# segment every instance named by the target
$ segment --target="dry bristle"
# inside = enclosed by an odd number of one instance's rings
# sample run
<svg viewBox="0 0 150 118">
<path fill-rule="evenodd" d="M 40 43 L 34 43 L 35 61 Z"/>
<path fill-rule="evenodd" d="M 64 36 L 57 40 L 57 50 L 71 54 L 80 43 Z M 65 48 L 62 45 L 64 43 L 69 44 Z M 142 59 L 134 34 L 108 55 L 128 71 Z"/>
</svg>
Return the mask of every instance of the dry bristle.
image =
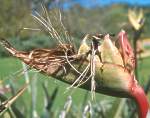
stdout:
<svg viewBox="0 0 150 118">
<path fill-rule="evenodd" d="M 7 109 L 15 102 L 17 98 L 21 96 L 27 88 L 28 84 L 25 84 L 16 94 L 16 95 L 3 102 L 2 103 L 0 106 L 0 113 L 1 113 Z"/>
<path fill-rule="evenodd" d="M 95 62 L 94 64 L 95 60 L 96 51 L 94 47 L 94 43 L 92 42 L 91 48 L 91 52 L 89 64 L 87 66 L 83 71 L 82 73 L 80 72 L 73 67 L 71 68 L 74 68 L 74 70 L 80 74 L 78 78 L 75 80 L 71 86 L 66 89 L 69 89 L 73 87 L 73 86 L 78 87 L 82 85 L 88 81 L 89 80 L 91 80 L 91 87 L 92 101 L 95 97 L 95 91 L 96 87 L 95 83 L 96 85 L 95 81 L 94 77 L 95 79 Z M 90 76 L 88 73 L 90 70 Z M 71 63 L 69 64 L 72 66 Z"/>
<path fill-rule="evenodd" d="M 44 17 L 37 12 L 35 10 L 34 16 L 32 13 L 33 18 L 35 18 L 37 22 L 41 25 L 42 25 L 46 32 L 48 32 L 51 37 L 59 43 L 59 44 L 63 46 L 64 43 L 67 43 L 65 42 L 66 40 L 69 44 L 74 45 L 72 42 L 73 42 L 71 37 L 65 27 L 62 22 L 62 16 L 60 10 L 58 10 L 57 16 L 54 15 L 53 17 L 55 18 L 56 22 L 59 26 L 60 29 L 61 27 L 61 32 L 56 30 L 56 29 L 53 24 L 50 17 L 49 16 L 47 9 L 42 5 L 42 10 L 44 15 L 45 15 Z M 63 35 L 66 37 L 62 37 L 62 33 Z"/>
<path fill-rule="evenodd" d="M 71 73 L 73 72 L 70 72 L 70 68 L 74 71 L 73 74 L 77 74 L 74 76 L 78 77 L 76 79 L 69 88 L 73 87 L 75 85 L 77 87 L 85 83 L 90 80 L 91 82 L 91 88 L 92 98 L 94 98 L 95 88 L 95 79 L 94 81 L 95 73 L 95 60 L 96 50 L 92 41 L 91 48 L 90 50 L 90 46 L 87 53 L 83 54 L 77 54 L 74 49 L 74 45 L 72 44 L 70 36 L 69 36 L 67 31 L 62 22 L 62 17 L 60 11 L 59 14 L 59 20 L 62 28 L 63 28 L 67 42 L 63 42 L 66 41 L 62 39 L 60 34 L 54 27 L 49 16 L 48 17 L 48 13 L 45 8 L 46 7 L 43 7 L 43 11 L 46 15 L 46 18 L 41 16 L 39 13 L 35 12 L 35 15 L 33 15 L 37 22 L 41 24 L 49 34 L 52 38 L 58 42 L 58 46 L 56 48 L 50 49 L 36 49 L 29 52 L 17 51 L 13 48 L 11 46 L 8 41 L 7 41 L 4 39 L 0 39 L 0 43 L 5 46 L 6 49 L 14 56 L 20 59 L 32 68 L 34 68 L 40 72 L 50 76 L 57 76 L 58 73 L 57 72 L 61 69 L 63 69 L 65 73 Z M 82 68 L 84 64 L 85 60 L 86 61 L 87 65 L 84 69 Z M 78 65 L 77 69 L 74 65 L 75 63 L 74 64 L 75 60 Z M 85 58 L 83 59 L 80 57 L 84 56 Z M 84 70 L 82 71 L 80 73 L 80 70 Z M 90 57 L 90 59 L 86 59 Z M 81 58 L 80 60 L 78 59 Z M 69 64 L 69 68 L 68 66 Z"/>
</svg>

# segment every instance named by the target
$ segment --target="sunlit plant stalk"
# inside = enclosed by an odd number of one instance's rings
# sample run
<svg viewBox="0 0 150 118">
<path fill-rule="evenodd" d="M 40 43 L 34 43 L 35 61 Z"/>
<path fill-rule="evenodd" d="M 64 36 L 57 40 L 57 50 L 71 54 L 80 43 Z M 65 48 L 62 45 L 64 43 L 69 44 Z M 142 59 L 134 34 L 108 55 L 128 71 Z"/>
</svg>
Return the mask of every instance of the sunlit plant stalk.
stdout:
<svg viewBox="0 0 150 118">
<path fill-rule="evenodd" d="M 128 18 L 131 25 L 133 29 L 133 40 L 134 54 L 136 58 L 135 59 L 135 74 L 137 81 L 138 79 L 138 66 L 137 51 L 137 42 L 139 39 L 143 31 L 143 27 L 144 25 L 145 19 L 143 11 L 143 9 L 140 9 L 138 13 L 136 10 L 130 9 L 128 11 Z"/>
</svg>

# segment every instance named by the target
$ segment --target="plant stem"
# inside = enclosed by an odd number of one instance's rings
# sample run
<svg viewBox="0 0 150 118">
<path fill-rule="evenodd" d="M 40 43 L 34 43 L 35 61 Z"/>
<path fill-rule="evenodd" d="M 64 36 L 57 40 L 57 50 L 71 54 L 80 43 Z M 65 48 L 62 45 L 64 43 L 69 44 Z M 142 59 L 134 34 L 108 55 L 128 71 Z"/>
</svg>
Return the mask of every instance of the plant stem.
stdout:
<svg viewBox="0 0 150 118">
<path fill-rule="evenodd" d="M 135 59 L 135 76 L 137 80 L 139 79 L 138 74 L 138 65 L 137 52 L 137 42 L 141 35 L 142 31 L 142 29 L 138 30 L 139 31 L 135 30 L 134 29 L 133 42 L 134 51 Z"/>
</svg>

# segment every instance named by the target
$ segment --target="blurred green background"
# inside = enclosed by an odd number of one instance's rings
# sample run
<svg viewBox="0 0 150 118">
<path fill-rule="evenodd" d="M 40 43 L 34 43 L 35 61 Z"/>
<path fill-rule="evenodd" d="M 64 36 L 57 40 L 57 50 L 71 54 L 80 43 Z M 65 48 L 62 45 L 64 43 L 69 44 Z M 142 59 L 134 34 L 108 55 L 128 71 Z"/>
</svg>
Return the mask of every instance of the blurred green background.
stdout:
<svg viewBox="0 0 150 118">
<path fill-rule="evenodd" d="M 133 28 L 129 22 L 128 17 L 128 8 L 137 10 L 142 8 L 144 13 L 145 21 L 141 35 L 139 40 L 148 39 L 146 49 L 143 45 L 144 50 L 149 50 L 150 45 L 149 41 L 150 37 L 150 8 L 147 6 L 137 6 L 125 4 L 114 4 L 98 6 L 86 7 L 82 4 L 80 2 L 76 2 L 72 5 L 68 7 L 64 6 L 70 4 L 73 0 L 0 0 L 0 37 L 4 37 L 8 39 L 12 44 L 15 47 L 19 50 L 23 50 L 27 51 L 31 50 L 35 48 L 50 48 L 55 47 L 56 43 L 41 27 L 33 18 L 30 14 L 34 14 L 34 11 L 41 12 L 41 3 L 48 9 L 48 12 L 55 12 L 56 9 L 60 9 L 62 13 L 63 18 L 63 22 L 66 28 L 69 32 L 77 46 L 79 45 L 84 35 L 88 33 L 92 34 L 99 33 L 114 33 L 116 34 L 122 29 L 126 30 L 129 36 L 131 43 L 133 38 L 134 32 Z M 70 109 L 68 117 L 81 117 L 83 113 L 86 104 L 88 104 L 90 100 L 95 113 L 104 114 L 104 118 L 108 118 L 105 114 L 108 113 L 113 114 L 112 118 L 114 114 L 116 114 L 119 105 L 114 101 L 120 101 L 121 99 L 98 94 L 96 94 L 96 100 L 92 101 L 90 93 L 84 90 L 78 88 L 71 91 L 65 92 L 68 85 L 61 82 L 57 81 L 52 78 L 38 73 L 33 70 L 27 73 L 31 82 L 31 84 L 28 89 L 15 103 L 15 105 L 25 117 L 58 117 L 61 112 L 64 108 L 63 108 L 68 96 L 71 95 L 73 104 L 72 107 L 72 112 Z M 22 87 L 26 80 L 25 79 L 24 74 L 20 74 L 18 71 L 23 68 L 22 62 L 10 56 L 4 48 L 0 46 L 0 76 L 1 82 L 0 92 L 8 98 L 13 95 Z M 139 59 L 138 64 L 138 71 L 139 81 L 142 86 L 146 86 L 150 78 L 149 70 L 150 66 L 150 58 L 148 55 L 147 57 Z M 46 96 L 43 87 L 44 84 L 50 96 L 56 88 L 58 88 L 58 92 L 55 91 L 56 95 L 52 100 L 53 104 L 51 109 L 49 113 L 45 113 Z M 102 112 L 102 107 L 99 112 L 97 105 L 104 101 L 110 101 L 112 102 L 103 106 L 105 111 Z M 131 110 L 131 113 L 130 113 L 125 107 L 122 118 L 125 118 L 135 110 Z M 43 30 L 41 31 L 23 30 L 23 28 L 38 28 Z M 107 106 L 116 106 L 116 108 L 111 111 L 107 110 Z M 2 89 L 4 87 L 12 89 L 7 91 L 5 91 Z M 95 2 L 95 0 L 90 0 L 91 4 Z M 148 95 L 148 96 L 150 100 L 150 95 Z M 7 117 L 4 114 L 3 117 Z M 54 17 L 53 15 L 49 17 Z M 47 116 L 44 114 L 49 114 Z M 95 109 L 94 104 L 96 107 Z"/>
</svg>

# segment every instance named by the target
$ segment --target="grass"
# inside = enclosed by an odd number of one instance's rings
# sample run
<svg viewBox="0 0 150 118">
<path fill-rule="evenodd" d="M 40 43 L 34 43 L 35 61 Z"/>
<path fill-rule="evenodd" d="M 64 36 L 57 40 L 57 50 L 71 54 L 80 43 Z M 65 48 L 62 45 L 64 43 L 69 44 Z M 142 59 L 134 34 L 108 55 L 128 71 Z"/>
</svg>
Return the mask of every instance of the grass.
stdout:
<svg viewBox="0 0 150 118">
<path fill-rule="evenodd" d="M 73 104 L 74 104 L 79 107 L 77 108 L 78 110 L 81 108 L 84 101 L 84 97 L 87 91 L 79 88 L 72 90 L 74 91 L 69 91 L 65 93 L 66 89 L 68 85 L 62 82 L 56 80 L 50 77 L 42 75 L 43 74 L 37 73 L 37 94 L 37 98 L 36 109 L 39 114 L 42 114 L 43 110 L 44 102 L 43 95 L 44 97 L 44 92 L 42 88 L 42 83 L 45 82 L 47 83 L 49 92 L 50 95 L 56 87 L 59 87 L 59 90 L 53 105 L 53 110 L 61 112 L 59 111 L 62 109 L 68 96 L 71 95 L 73 100 Z M 0 77 L 6 84 L 10 82 L 10 80 L 11 78 L 13 82 L 14 80 L 14 83 L 17 89 L 21 88 L 21 86 L 25 83 L 24 76 L 17 77 L 14 73 L 15 73 L 22 68 L 22 65 L 20 60 L 13 58 L 4 58 L 0 59 Z M 24 101 L 26 105 L 29 105 L 29 109 L 31 106 L 30 104 L 31 102 L 31 96 L 29 92 L 27 90 L 23 95 L 26 101 Z M 96 96 L 96 100 L 92 102 L 99 102 L 100 99 L 109 99 L 109 97 L 104 95 L 97 94 Z M 31 79 L 33 77 L 33 73 L 31 70 L 30 75 Z M 89 93 L 87 101 L 92 99 L 91 98 L 91 97 Z M 28 112 L 30 112 L 30 109 L 29 110 Z"/>
<path fill-rule="evenodd" d="M 68 85 L 62 82 L 56 80 L 50 77 L 37 73 L 37 77 L 34 80 L 36 79 L 36 86 L 32 87 L 35 88 L 37 88 L 36 106 L 35 107 L 38 114 L 39 115 L 43 114 L 44 102 L 43 96 L 45 96 L 42 87 L 42 83 L 45 82 L 47 83 L 48 87 L 49 94 L 51 95 L 53 91 L 56 87 L 59 87 L 58 93 L 55 100 L 53 105 L 52 110 L 53 111 L 58 114 L 62 110 L 66 100 L 69 95 L 71 95 L 73 100 L 73 104 L 75 105 L 77 110 L 81 111 L 82 109 L 82 105 L 84 102 L 84 98 L 87 92 L 88 91 L 78 88 L 73 90 L 65 93 L 66 89 L 66 88 Z M 3 80 L 4 84 L 9 84 L 10 82 L 14 85 L 16 90 L 20 90 L 18 89 L 21 88 L 25 82 L 24 77 L 24 75 L 21 75 L 19 78 L 17 73 L 15 76 L 14 72 L 15 73 L 22 68 L 21 60 L 20 62 L 18 59 L 12 58 L 3 58 L 1 59 L 0 60 L 0 79 Z M 150 74 L 149 75 L 150 63 L 150 58 L 146 58 L 144 59 L 139 61 L 139 72 L 140 84 L 142 85 L 146 83 L 148 79 L 147 79 Z M 17 102 L 19 101 L 24 105 L 27 107 L 27 116 L 30 117 L 31 113 L 29 112 L 33 111 L 30 109 L 32 108 L 31 101 L 31 94 L 27 89 L 24 94 L 17 100 Z M 96 94 L 96 100 L 92 102 L 95 103 L 99 102 L 102 100 L 110 99 L 114 99 L 114 97 L 111 97 L 99 94 Z M 86 103 L 90 100 L 91 102 L 91 98 L 90 93 L 89 91 L 87 101 L 84 103 Z M 34 72 L 31 71 L 30 74 L 30 79 L 33 78 Z M 7 93 L 7 96 L 13 96 L 9 93 Z M 16 105 L 20 107 L 22 106 L 18 105 Z"/>
<path fill-rule="evenodd" d="M 150 72 L 149 74 L 150 70 L 150 57 L 147 57 L 147 58 L 140 60 L 139 61 L 139 68 L 138 66 L 139 74 L 139 81 L 141 85 L 142 83 L 142 85 L 148 81 L 148 78 L 150 78 Z"/>
<path fill-rule="evenodd" d="M 73 99 L 73 105 L 74 103 L 79 111 L 82 106 L 82 105 L 84 102 L 84 97 L 86 93 L 86 90 L 85 90 L 78 88 L 72 91 L 71 91 L 64 93 L 66 90 L 66 88 L 68 85 L 62 82 L 56 80 L 50 77 L 37 73 L 37 78 L 34 79 L 37 79 L 37 95 L 36 100 L 37 98 L 36 109 L 38 114 L 42 114 L 43 112 L 44 101 L 43 96 L 44 96 L 44 92 L 42 88 L 42 83 L 45 82 L 47 83 L 48 87 L 49 94 L 51 94 L 56 87 L 59 87 L 59 90 L 53 105 L 52 110 L 57 111 L 58 111 L 59 114 L 62 108 L 63 109 L 64 104 L 67 98 L 67 96 L 71 95 Z M 6 84 L 10 82 L 10 80 L 12 80 L 14 85 L 17 89 L 17 90 L 25 83 L 24 76 L 17 77 L 14 73 L 15 73 L 22 68 L 21 60 L 20 62 L 18 59 L 12 58 L 3 58 L 1 59 L 0 60 L 0 77 Z M 140 63 L 139 72 L 140 78 L 143 78 L 141 79 L 140 80 L 141 85 L 142 84 L 146 83 L 149 73 L 150 61 L 149 61 L 150 59 L 148 58 L 145 59 L 139 62 Z M 31 109 L 31 95 L 27 90 L 23 95 L 22 97 L 24 98 L 25 105 L 27 105 L 29 109 L 27 110 L 28 114 L 30 114 Z M 99 94 L 96 94 L 96 100 L 92 102 L 94 102 L 95 103 L 101 101 L 99 100 L 107 99 L 111 99 L 114 97 L 111 97 Z M 33 73 L 31 70 L 30 75 L 30 80 L 33 76 Z M 92 99 L 91 98 L 91 97 L 89 93 L 87 101 Z M 8 96 L 11 96 L 9 93 Z"/>
</svg>

